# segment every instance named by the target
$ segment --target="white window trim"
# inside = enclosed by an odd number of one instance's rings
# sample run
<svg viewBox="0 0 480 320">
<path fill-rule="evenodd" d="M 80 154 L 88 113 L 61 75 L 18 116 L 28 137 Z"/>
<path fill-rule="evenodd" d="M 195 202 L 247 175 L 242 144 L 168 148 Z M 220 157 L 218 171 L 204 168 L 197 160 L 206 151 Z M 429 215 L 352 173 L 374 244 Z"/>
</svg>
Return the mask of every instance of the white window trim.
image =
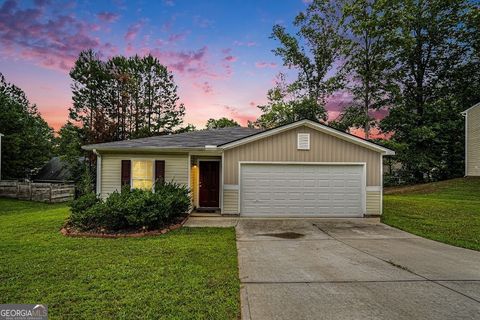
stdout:
<svg viewBox="0 0 480 320">
<path fill-rule="evenodd" d="M 156 159 L 136 158 L 131 158 L 130 161 L 131 166 L 130 171 L 130 188 L 131 190 L 135 189 L 133 186 L 133 180 L 147 180 L 145 179 L 134 179 L 133 176 L 133 162 L 136 161 L 148 161 L 152 163 L 152 186 L 151 191 L 153 192 L 155 189 L 155 163 Z M 145 189 L 140 189 L 143 190 L 147 190 Z"/>
</svg>

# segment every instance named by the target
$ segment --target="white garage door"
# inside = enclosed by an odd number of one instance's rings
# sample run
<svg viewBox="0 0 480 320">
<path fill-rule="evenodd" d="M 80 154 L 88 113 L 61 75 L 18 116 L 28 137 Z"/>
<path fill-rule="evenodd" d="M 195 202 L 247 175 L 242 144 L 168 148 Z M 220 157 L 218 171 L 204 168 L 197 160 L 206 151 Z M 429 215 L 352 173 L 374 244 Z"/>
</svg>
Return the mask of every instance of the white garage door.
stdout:
<svg viewBox="0 0 480 320">
<path fill-rule="evenodd" d="M 241 214 L 251 216 L 331 216 L 335 217 L 346 216 L 363 216 L 363 165 L 312 165 L 282 164 L 241 164 L 241 189 Z"/>
</svg>

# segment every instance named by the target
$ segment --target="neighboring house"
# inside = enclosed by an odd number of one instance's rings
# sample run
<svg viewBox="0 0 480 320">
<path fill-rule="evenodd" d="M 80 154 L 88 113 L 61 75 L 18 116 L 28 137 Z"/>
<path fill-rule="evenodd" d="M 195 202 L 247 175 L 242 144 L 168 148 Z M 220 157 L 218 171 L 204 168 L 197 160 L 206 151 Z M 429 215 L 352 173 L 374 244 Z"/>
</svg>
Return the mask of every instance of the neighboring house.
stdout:
<svg viewBox="0 0 480 320">
<path fill-rule="evenodd" d="M 366 215 L 377 215 L 382 213 L 383 182 L 382 173 L 383 156 L 395 154 L 392 150 L 357 137 L 309 120 L 303 120 L 265 131 L 257 129 L 238 127 L 197 131 L 173 135 L 162 136 L 84 146 L 84 150 L 91 150 L 98 155 L 97 168 L 97 193 L 104 197 L 126 185 L 136 188 L 150 188 L 156 179 L 174 180 L 191 188 L 194 208 L 217 208 L 224 214 L 238 214 L 246 216 L 305 216 L 360 217 Z"/>
<path fill-rule="evenodd" d="M 72 175 L 69 168 L 68 163 L 64 161 L 59 157 L 53 157 L 43 166 L 35 176 L 33 180 L 37 181 L 50 182 L 63 182 L 72 180 Z M 79 163 L 83 162 L 83 157 L 78 158 Z"/>
<path fill-rule="evenodd" d="M 2 138 L 4 135 L 0 133 L 0 181 L 1 179 L 1 172 L 2 172 L 1 168 L 2 160 L 2 146 L 1 141 L 2 143 Z"/>
<path fill-rule="evenodd" d="M 465 176 L 480 176 L 480 102 L 462 113 L 465 117 Z"/>
</svg>

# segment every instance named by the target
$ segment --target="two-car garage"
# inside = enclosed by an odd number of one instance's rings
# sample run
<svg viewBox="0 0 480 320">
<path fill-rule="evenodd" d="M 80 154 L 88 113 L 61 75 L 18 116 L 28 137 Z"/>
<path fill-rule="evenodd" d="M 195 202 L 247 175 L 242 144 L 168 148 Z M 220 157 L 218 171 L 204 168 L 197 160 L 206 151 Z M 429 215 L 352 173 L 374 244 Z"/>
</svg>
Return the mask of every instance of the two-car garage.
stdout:
<svg viewBox="0 0 480 320">
<path fill-rule="evenodd" d="M 362 216 L 365 212 L 365 164 L 359 163 L 262 163 L 240 163 L 240 214 L 247 216 L 296 216 L 309 217 L 334 216 L 343 217 Z"/>
<path fill-rule="evenodd" d="M 394 151 L 374 143 L 309 120 L 302 120 L 294 123 L 261 132 L 223 145 L 222 168 L 223 194 L 222 213 L 258 217 L 357 217 L 382 215 L 383 168 L 382 164 L 384 155 L 393 155 Z"/>
</svg>

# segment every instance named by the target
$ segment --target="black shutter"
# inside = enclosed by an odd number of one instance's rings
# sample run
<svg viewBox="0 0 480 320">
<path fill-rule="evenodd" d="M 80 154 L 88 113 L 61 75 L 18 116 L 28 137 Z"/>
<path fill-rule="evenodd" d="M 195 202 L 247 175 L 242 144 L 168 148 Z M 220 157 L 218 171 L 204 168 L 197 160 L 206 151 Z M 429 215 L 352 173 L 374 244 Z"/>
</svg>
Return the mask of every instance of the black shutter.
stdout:
<svg viewBox="0 0 480 320">
<path fill-rule="evenodd" d="M 163 183 L 165 180 L 165 161 L 163 160 L 156 160 L 155 163 L 155 182 L 158 183 Z"/>
<path fill-rule="evenodd" d="M 130 186 L 131 174 L 131 160 L 122 160 L 121 163 L 121 186 Z"/>
</svg>

